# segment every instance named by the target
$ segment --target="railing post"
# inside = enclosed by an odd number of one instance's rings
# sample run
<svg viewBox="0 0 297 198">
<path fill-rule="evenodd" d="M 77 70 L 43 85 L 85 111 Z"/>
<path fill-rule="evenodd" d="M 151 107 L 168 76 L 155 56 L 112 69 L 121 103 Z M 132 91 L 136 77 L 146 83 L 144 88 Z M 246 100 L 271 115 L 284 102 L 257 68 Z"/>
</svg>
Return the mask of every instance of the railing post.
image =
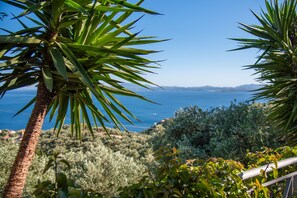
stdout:
<svg viewBox="0 0 297 198">
<path fill-rule="evenodd" d="M 291 194 L 290 190 L 291 192 L 293 188 L 292 189 L 292 184 L 293 180 L 292 182 L 293 177 L 290 178 L 286 180 L 286 184 L 285 189 L 283 193 L 283 198 L 287 198 L 291 197 L 292 192 Z"/>
<path fill-rule="evenodd" d="M 288 179 L 287 178 L 285 190 L 283 194 L 283 198 L 292 198 L 297 196 L 297 176 L 294 176 L 292 177 Z"/>
<path fill-rule="evenodd" d="M 294 176 L 293 179 L 293 196 L 296 197 L 297 195 L 297 176 Z"/>
</svg>

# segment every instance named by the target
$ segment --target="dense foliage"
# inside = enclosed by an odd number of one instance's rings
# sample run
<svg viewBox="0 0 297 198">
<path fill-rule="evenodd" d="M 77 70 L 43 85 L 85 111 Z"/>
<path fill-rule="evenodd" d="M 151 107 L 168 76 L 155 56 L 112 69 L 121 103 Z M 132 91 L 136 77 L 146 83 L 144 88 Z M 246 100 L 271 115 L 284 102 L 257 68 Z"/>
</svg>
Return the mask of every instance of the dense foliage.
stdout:
<svg viewBox="0 0 297 198">
<path fill-rule="evenodd" d="M 178 151 L 175 149 L 160 149 L 157 153 L 157 159 L 160 163 L 156 171 L 149 176 L 145 176 L 139 183 L 122 189 L 121 196 L 126 198 L 139 197 L 147 197 L 151 198 L 156 197 L 216 197 L 222 198 L 235 197 L 254 197 L 258 198 L 281 197 L 285 187 L 286 181 L 280 182 L 269 187 L 261 185 L 265 182 L 276 178 L 297 170 L 297 166 L 293 165 L 279 170 L 275 169 L 271 172 L 267 172 L 263 169 L 261 174 L 254 178 L 242 181 L 239 173 L 250 168 L 277 162 L 278 160 L 285 159 L 289 157 L 295 157 L 297 153 L 297 147 L 286 147 L 288 146 L 275 149 L 271 149 L 265 148 L 264 150 L 253 153 L 248 153 L 246 157 L 246 166 L 239 162 L 232 160 L 225 160 L 221 158 L 210 158 L 207 160 L 187 160 L 184 164 L 178 156 Z"/>
<path fill-rule="evenodd" d="M 200 163 L 194 160 L 190 160 L 184 165 L 177 156 L 177 150 L 173 148 L 172 152 L 167 149 L 161 149 L 158 153 L 158 158 L 160 165 L 154 177 L 144 177 L 142 181 L 139 183 L 130 187 L 124 188 L 121 194 L 121 197 L 151 197 L 149 198 L 158 197 L 187 197 L 191 198 L 198 197 L 248 197 L 247 189 L 238 175 L 244 167 L 238 162 L 212 158 L 208 160 L 201 165 L 193 165 L 196 163 Z"/>
<path fill-rule="evenodd" d="M 155 131 L 155 136 L 152 141 L 155 149 L 165 145 L 178 148 L 181 152 L 180 157 L 184 159 L 200 158 L 205 159 L 212 157 L 220 157 L 228 159 L 240 160 L 245 156 L 248 150 L 253 151 L 259 150 L 264 146 L 275 148 L 283 143 L 282 141 L 277 139 L 277 129 L 271 124 L 267 118 L 267 112 L 268 106 L 264 104 L 254 104 L 250 105 L 246 103 L 231 103 L 230 107 L 220 107 L 204 111 L 196 106 L 184 108 L 177 111 L 174 118 L 167 120 L 161 129 L 161 132 L 157 133 Z M 159 128 L 154 130 L 160 130 L 160 126 Z"/>
</svg>

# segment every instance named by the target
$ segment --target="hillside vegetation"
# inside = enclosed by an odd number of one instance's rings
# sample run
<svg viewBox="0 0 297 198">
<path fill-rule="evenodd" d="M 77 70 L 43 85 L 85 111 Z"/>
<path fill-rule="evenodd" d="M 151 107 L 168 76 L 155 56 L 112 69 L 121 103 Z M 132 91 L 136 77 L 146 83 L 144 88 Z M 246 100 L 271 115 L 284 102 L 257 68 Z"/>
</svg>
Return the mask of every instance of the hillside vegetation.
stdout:
<svg viewBox="0 0 297 198">
<path fill-rule="evenodd" d="M 281 159 L 284 152 L 286 157 L 294 155 L 296 149 L 284 147 L 276 151 L 275 149 L 284 145 L 283 141 L 277 138 L 278 130 L 268 122 L 266 114 L 268 106 L 263 104 L 232 103 L 229 107 L 216 108 L 204 111 L 197 107 L 188 107 L 177 111 L 174 117 L 166 119 L 147 130 L 139 133 L 131 132 L 124 132 L 114 129 L 108 129 L 108 134 L 100 128 L 96 130 L 95 136 L 85 136 L 80 140 L 75 140 L 67 132 L 70 126 L 64 126 L 58 138 L 52 130 L 44 131 L 39 142 L 37 153 L 26 184 L 24 195 L 31 198 L 38 181 L 49 181 L 54 182 L 55 173 L 52 169 L 43 174 L 44 169 L 51 156 L 59 153 L 59 157 L 66 160 L 70 166 L 69 170 L 63 165 L 59 166 L 59 171 L 64 172 L 68 177 L 73 179 L 82 189 L 87 189 L 99 193 L 104 197 L 112 197 L 121 195 L 121 197 L 134 197 L 137 193 L 146 191 L 157 192 L 167 192 L 163 189 L 167 184 L 168 178 L 172 177 L 176 179 L 181 177 L 180 173 L 173 175 L 171 169 L 189 176 L 193 174 L 198 176 L 191 182 L 200 183 L 202 177 L 204 182 L 212 178 L 223 179 L 231 174 L 233 179 L 228 182 L 238 183 L 237 190 L 231 188 L 230 183 L 221 183 L 219 187 L 213 182 L 208 183 L 210 191 L 224 192 L 222 196 L 234 193 L 241 189 L 241 196 L 247 196 L 245 191 L 248 187 L 236 176 L 239 172 L 248 168 L 276 160 Z M 13 137 L 1 141 L 2 147 L 0 155 L 0 186 L 4 185 L 8 176 L 7 173 L 10 168 L 17 151 L 17 144 L 15 140 L 18 136 L 17 132 Z M 172 179 L 170 186 L 181 193 L 198 193 L 196 185 L 193 192 L 181 188 Z M 200 172 L 204 172 L 203 168 L 209 166 L 216 168 L 210 171 L 211 177 L 203 174 L 199 176 Z M 199 196 L 211 196 L 200 185 Z M 225 176 L 212 172 L 216 169 L 223 171 Z M 257 161 L 260 155 L 266 156 L 265 160 Z M 4 130 L 1 136 L 5 135 Z M 151 196 L 161 196 L 161 194 Z M 194 197 L 199 194 L 193 194 Z M 270 156 L 278 156 L 273 158 Z"/>
</svg>

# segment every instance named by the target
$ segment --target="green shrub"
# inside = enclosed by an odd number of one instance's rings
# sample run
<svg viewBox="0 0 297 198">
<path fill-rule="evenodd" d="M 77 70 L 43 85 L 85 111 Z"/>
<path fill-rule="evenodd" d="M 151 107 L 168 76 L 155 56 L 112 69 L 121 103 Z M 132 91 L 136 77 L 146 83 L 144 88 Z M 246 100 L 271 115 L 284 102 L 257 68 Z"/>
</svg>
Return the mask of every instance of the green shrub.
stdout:
<svg viewBox="0 0 297 198">
<path fill-rule="evenodd" d="M 124 155 L 119 152 L 115 152 L 103 145 L 101 141 L 97 141 L 91 138 L 80 141 L 71 139 L 67 136 L 62 135 L 60 139 L 54 137 L 48 132 L 45 131 L 41 139 L 41 144 L 35 157 L 27 179 L 24 191 L 24 197 L 31 197 L 38 180 L 54 182 L 54 172 L 50 170 L 46 174 L 42 174 L 45 166 L 48 160 L 48 156 L 56 151 L 62 152 L 61 156 L 70 162 L 71 168 L 69 173 L 69 177 L 75 180 L 83 189 L 90 189 L 96 192 L 101 193 L 106 197 L 110 197 L 116 195 L 119 188 L 137 182 L 143 175 L 146 168 L 140 161 L 140 159 L 132 158 Z M 17 152 L 18 145 L 11 141 L 9 142 L 1 142 L 0 159 L 0 195 L 6 183 L 10 170 Z"/>
<path fill-rule="evenodd" d="M 246 167 L 242 163 L 231 160 L 225 160 L 221 158 L 210 158 L 207 160 L 188 160 L 185 162 L 177 156 L 179 155 L 177 150 L 162 149 L 157 152 L 158 167 L 152 172 L 138 183 L 123 189 L 120 195 L 124 198 L 133 197 L 182 197 L 199 197 L 203 198 L 210 197 L 222 197 L 226 198 L 233 197 L 255 197 L 260 198 L 277 197 L 281 197 L 285 187 L 286 181 L 280 182 L 268 187 L 261 185 L 265 182 L 280 177 L 297 170 L 297 166 L 293 165 L 267 173 L 264 169 L 260 175 L 256 177 L 242 181 L 238 174 L 244 171 L 252 168 L 271 163 L 275 163 L 280 160 L 290 157 L 296 156 L 297 152 L 297 147 L 288 147 L 286 146 L 275 149 L 264 148 L 263 150 L 253 153 L 249 152 L 245 157 Z M 252 189 L 251 195 L 247 192 Z"/>
<path fill-rule="evenodd" d="M 189 161 L 185 164 L 181 163 L 181 159 L 177 158 L 177 152 L 174 148 L 172 152 L 167 149 L 161 149 L 158 154 L 160 158 L 160 166 L 157 171 L 155 177 L 144 177 L 142 181 L 132 186 L 124 188 L 120 196 L 124 198 L 133 197 L 146 197 L 150 198 L 157 197 L 202 197 L 200 198 L 209 197 L 248 197 L 247 188 L 243 183 L 241 179 L 238 175 L 244 167 L 239 163 L 235 161 L 212 158 L 203 163 L 194 161 Z M 195 163 L 202 164 L 200 165 L 195 165 Z"/>
<path fill-rule="evenodd" d="M 82 140 L 77 140 L 73 138 L 67 130 L 70 130 L 66 124 L 57 138 L 56 135 L 52 130 L 44 131 L 40 139 L 38 149 L 38 153 L 43 153 L 47 155 L 52 155 L 54 151 L 58 151 L 62 153 L 66 152 L 71 149 L 73 151 L 89 151 L 93 147 L 101 146 L 103 145 L 115 152 L 119 152 L 124 155 L 135 159 L 140 160 L 144 163 L 151 161 L 151 159 L 145 159 L 152 154 L 151 146 L 148 141 L 151 137 L 151 135 L 142 133 L 126 132 L 122 132 L 118 130 L 114 129 L 108 129 L 108 134 L 101 128 L 94 129 L 96 132 L 93 138 L 87 130 L 84 131 L 86 134 Z"/>
<path fill-rule="evenodd" d="M 76 181 L 67 177 L 67 176 L 61 167 L 64 165 L 64 170 L 69 171 L 70 169 L 70 165 L 68 161 L 59 156 L 59 152 L 54 154 L 55 155 L 49 156 L 49 160 L 44 169 L 43 174 L 47 173 L 50 170 L 54 171 L 55 177 L 54 181 L 48 180 L 42 181 L 38 181 L 38 183 L 35 187 L 33 194 L 36 198 L 43 198 L 60 197 L 83 198 L 97 198 L 102 197 L 102 195 L 91 190 L 81 188 L 81 186 L 77 185 Z"/>
<path fill-rule="evenodd" d="M 267 111 L 269 106 L 262 104 L 254 104 L 250 105 L 243 103 L 236 104 L 232 102 L 229 107 L 225 107 L 220 109 L 214 109 L 213 112 L 215 125 L 214 130 L 210 143 L 210 147 L 213 148 L 211 154 L 212 156 L 221 157 L 238 160 L 243 158 L 246 154 L 248 150 L 253 152 L 256 151 L 261 150 L 264 146 L 272 148 L 276 148 L 284 143 L 277 140 L 278 132 L 275 126 L 272 125 L 267 116 Z"/>
<path fill-rule="evenodd" d="M 276 138 L 278 132 L 274 126 L 268 121 L 266 112 L 269 107 L 264 104 L 231 103 L 230 107 L 225 107 L 215 108 L 208 111 L 204 111 L 196 106 L 184 108 L 176 112 L 174 118 L 168 120 L 164 128 L 158 133 L 154 132 L 154 137 L 151 141 L 155 150 L 163 146 L 176 147 L 181 151 L 180 156 L 183 160 L 194 158 L 208 159 L 210 157 L 221 157 L 227 159 L 241 160 L 246 155 L 247 151 L 255 151 L 259 150 L 264 146 L 275 148 L 285 143 Z"/>
<path fill-rule="evenodd" d="M 66 153 L 60 156 L 69 162 L 72 166 L 69 177 L 75 180 L 82 188 L 86 189 L 90 189 L 94 191 L 102 194 L 106 197 L 114 196 L 117 192 L 119 188 L 125 186 L 130 185 L 138 181 L 144 174 L 145 166 L 141 164 L 134 159 L 129 157 L 125 156 L 118 152 L 114 152 L 104 146 L 98 146 L 96 147 L 91 147 L 89 151 L 71 151 Z"/>
<path fill-rule="evenodd" d="M 245 182 L 249 187 L 250 189 L 253 188 L 255 189 L 255 197 L 265 197 L 265 195 L 269 197 L 282 197 L 282 193 L 284 192 L 286 181 L 279 182 L 273 185 L 266 188 L 260 185 L 260 184 L 273 179 L 283 176 L 296 171 L 297 169 L 297 165 L 295 164 L 279 169 L 274 169 L 271 173 L 267 173 L 263 170 L 262 174 L 252 179 L 245 180 Z M 285 146 L 274 149 L 268 148 L 263 148 L 262 150 L 255 152 L 248 152 L 243 160 L 246 169 L 250 169 L 258 167 L 272 163 L 276 164 L 278 161 L 292 157 L 296 157 L 297 153 L 297 146 L 293 147 Z"/>
<path fill-rule="evenodd" d="M 33 197 L 31 196 L 34 190 L 34 186 L 37 184 L 38 180 L 50 180 L 54 179 L 54 175 L 52 171 L 50 171 L 46 174 L 42 174 L 44 166 L 45 166 L 48 160 L 49 159 L 45 156 L 35 156 L 34 160 L 30 169 L 29 172 L 26 182 L 23 194 L 23 197 Z M 18 150 L 18 144 L 17 144 L 13 142 L 5 143 L 6 142 L 1 142 L 0 157 L 0 198 L 5 186 L 12 166 L 16 155 Z"/>
</svg>

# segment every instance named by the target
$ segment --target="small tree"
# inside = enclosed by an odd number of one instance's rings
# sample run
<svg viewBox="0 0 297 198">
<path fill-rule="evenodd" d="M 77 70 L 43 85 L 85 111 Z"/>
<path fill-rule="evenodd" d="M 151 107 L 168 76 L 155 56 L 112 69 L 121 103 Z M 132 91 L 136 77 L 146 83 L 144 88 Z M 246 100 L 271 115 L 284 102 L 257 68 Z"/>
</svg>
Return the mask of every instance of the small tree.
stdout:
<svg viewBox="0 0 297 198">
<path fill-rule="evenodd" d="M 297 144 L 297 27 L 296 0 L 286 0 L 281 4 L 279 4 L 278 0 L 270 1 L 266 1 L 266 11 L 262 11 L 261 15 L 252 12 L 259 22 L 259 25 L 249 25 L 241 24 L 241 29 L 257 38 L 247 38 L 233 39 L 240 42 L 241 47 L 236 50 L 252 48 L 260 50 L 262 53 L 259 57 L 258 61 L 253 65 L 246 66 L 249 69 L 254 69 L 256 74 L 259 74 L 258 80 L 265 83 L 264 87 L 260 89 L 256 94 L 256 98 L 262 98 L 269 99 L 272 105 L 270 116 L 271 120 L 275 122 L 283 131 L 283 137 L 292 143 Z"/>
<path fill-rule="evenodd" d="M 93 133 L 91 118 L 95 124 L 99 123 L 104 127 L 105 122 L 111 121 L 118 127 L 123 126 L 116 116 L 117 114 L 129 122 L 133 122 L 126 115 L 135 118 L 132 113 L 114 96 L 118 94 L 146 99 L 122 86 L 120 82 L 129 82 L 145 87 L 144 83 L 153 84 L 141 76 L 156 66 L 150 66 L 154 62 L 142 57 L 156 51 L 133 48 L 135 46 L 157 42 L 153 37 L 139 37 L 137 33 L 129 32 L 138 20 L 125 22 L 133 12 L 142 12 L 152 14 L 157 14 L 141 7 L 142 0 L 135 4 L 120 0 L 51 0 L 47 1 L 33 0 L 1 0 L 24 11 L 14 18 L 20 22 L 23 28 L 15 33 L 5 29 L 7 35 L 0 35 L 0 95 L 2 96 L 8 91 L 31 85 L 38 85 L 37 94 L 19 113 L 31 105 L 35 104 L 27 125 L 12 171 L 4 192 L 4 197 L 21 197 L 27 173 L 33 159 L 45 116 L 48 112 L 51 121 L 56 116 L 55 129 L 59 132 L 63 124 L 68 110 L 71 118 L 71 133 L 77 138 L 81 138 L 81 122 L 85 122 L 92 135 Z M 30 28 L 20 20 L 25 17 L 35 25 Z M 105 113 L 94 105 L 94 100 L 98 100 Z"/>
</svg>

